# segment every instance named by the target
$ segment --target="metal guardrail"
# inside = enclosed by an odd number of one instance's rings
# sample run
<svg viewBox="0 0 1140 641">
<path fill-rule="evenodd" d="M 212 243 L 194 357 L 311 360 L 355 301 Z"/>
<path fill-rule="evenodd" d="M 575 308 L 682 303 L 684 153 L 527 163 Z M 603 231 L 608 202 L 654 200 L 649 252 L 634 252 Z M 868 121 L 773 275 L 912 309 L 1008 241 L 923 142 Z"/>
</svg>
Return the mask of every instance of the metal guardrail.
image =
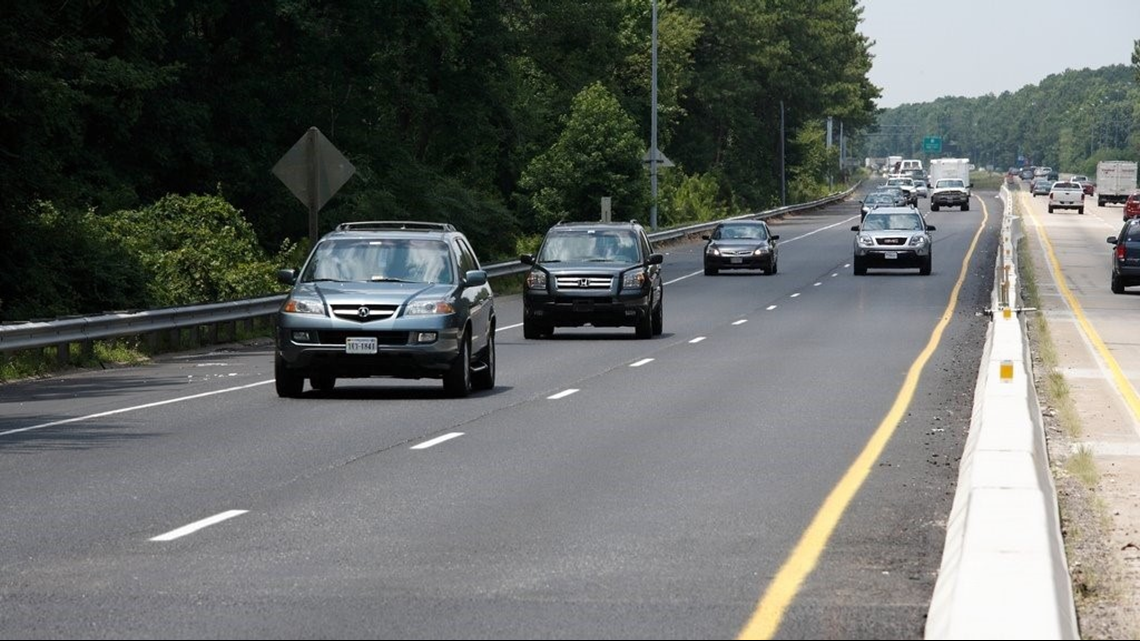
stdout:
<svg viewBox="0 0 1140 641">
<path fill-rule="evenodd" d="M 183 330 L 208 327 L 212 340 L 216 340 L 219 325 L 238 322 L 253 323 L 255 319 L 271 317 L 276 314 L 286 295 L 281 295 L 219 303 L 139 311 L 112 312 L 93 316 L 73 317 L 44 321 L 17 322 L 0 325 L 0 356 L 16 351 L 59 346 L 56 359 L 65 364 L 69 357 L 69 345 L 75 343 L 82 345 L 85 352 L 89 352 L 93 341 L 103 339 L 146 335 L 155 337 L 164 332 L 179 333 Z M 762 219 L 811 209 L 845 199 L 856 189 L 858 185 L 815 201 L 730 218 L 725 220 Z M 718 220 L 648 234 L 651 242 L 671 240 L 713 229 L 724 220 Z M 483 266 L 491 278 L 523 273 L 530 267 L 516 260 Z"/>
</svg>

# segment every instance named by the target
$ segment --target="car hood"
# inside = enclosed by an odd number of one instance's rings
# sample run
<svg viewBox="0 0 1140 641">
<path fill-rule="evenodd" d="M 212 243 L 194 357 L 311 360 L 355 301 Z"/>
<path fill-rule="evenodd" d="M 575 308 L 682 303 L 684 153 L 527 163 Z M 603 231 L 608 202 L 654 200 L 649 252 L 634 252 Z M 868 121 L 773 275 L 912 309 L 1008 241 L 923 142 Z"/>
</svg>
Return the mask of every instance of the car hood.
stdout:
<svg viewBox="0 0 1140 641">
<path fill-rule="evenodd" d="M 748 248 L 765 247 L 769 244 L 766 240 L 750 239 L 725 239 L 710 241 L 712 245 L 721 248 L 745 249 Z"/>
<path fill-rule="evenodd" d="M 574 261 L 572 262 L 545 262 L 539 263 L 540 267 L 552 273 L 568 272 L 581 273 L 601 273 L 610 274 L 641 266 L 639 263 L 633 263 L 602 261 Z"/>
<path fill-rule="evenodd" d="M 443 298 L 452 294 L 453 286 L 448 284 L 385 282 L 368 283 L 364 282 L 327 282 L 300 283 L 294 290 L 294 295 L 303 296 L 317 296 L 329 303 L 358 303 L 400 305 L 415 297 L 422 296 L 436 296 Z"/>
</svg>

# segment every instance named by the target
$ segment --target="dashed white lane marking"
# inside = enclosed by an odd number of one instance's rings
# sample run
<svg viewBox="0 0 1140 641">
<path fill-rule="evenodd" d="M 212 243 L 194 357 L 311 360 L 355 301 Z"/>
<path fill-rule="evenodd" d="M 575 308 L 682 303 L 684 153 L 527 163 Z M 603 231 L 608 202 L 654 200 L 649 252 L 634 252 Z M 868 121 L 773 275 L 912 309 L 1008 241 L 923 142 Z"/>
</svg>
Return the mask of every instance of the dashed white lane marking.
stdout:
<svg viewBox="0 0 1140 641">
<path fill-rule="evenodd" d="M 796 298 L 800 296 L 801 294 L 797 292 L 797 293 L 792 294 L 790 297 L 792 298 Z"/>
<path fill-rule="evenodd" d="M 458 437 L 465 434 L 461 432 L 453 432 L 429 440 L 411 447 L 410 449 L 417 450 L 426 449 L 433 446 Z"/>
<path fill-rule="evenodd" d="M 630 367 L 640 367 L 656 360 L 652 358 L 645 358 L 630 364 Z"/>
<path fill-rule="evenodd" d="M 822 285 L 822 283 L 821 282 L 817 282 L 813 284 L 813 287 L 818 287 Z"/>
<path fill-rule="evenodd" d="M 689 341 L 690 344 L 695 344 L 703 341 L 707 338 L 703 336 L 699 336 Z"/>
<path fill-rule="evenodd" d="M 770 311 L 776 309 L 778 306 L 774 304 L 769 306 L 766 309 L 766 311 Z"/>
<path fill-rule="evenodd" d="M 579 389 L 571 388 L 555 394 L 548 397 L 547 396 L 548 400 L 556 400 L 564 398 L 580 391 Z"/>
<path fill-rule="evenodd" d="M 742 319 L 731 323 L 735 326 L 741 325 L 748 322 L 747 319 Z"/>
<path fill-rule="evenodd" d="M 181 527 L 150 539 L 152 541 L 170 541 L 190 534 L 204 528 L 243 514 L 247 513 L 249 510 L 230 510 Z"/>
</svg>

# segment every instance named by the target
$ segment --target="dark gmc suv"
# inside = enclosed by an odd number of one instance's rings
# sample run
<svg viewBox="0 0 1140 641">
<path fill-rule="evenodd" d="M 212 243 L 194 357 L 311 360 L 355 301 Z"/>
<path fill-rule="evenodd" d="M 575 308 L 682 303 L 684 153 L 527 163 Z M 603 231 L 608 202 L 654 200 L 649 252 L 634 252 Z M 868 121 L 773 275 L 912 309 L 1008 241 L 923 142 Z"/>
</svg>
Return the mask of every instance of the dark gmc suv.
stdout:
<svg viewBox="0 0 1140 641">
<path fill-rule="evenodd" d="M 533 267 L 527 275 L 524 291 L 524 335 L 527 340 L 550 336 L 557 326 L 635 327 L 637 338 L 650 338 L 663 332 L 663 287 L 661 273 L 662 254 L 654 253 L 642 226 L 632 221 L 627 223 L 568 223 L 555 225 L 546 234 L 537 255 L 522 255 L 519 260 Z"/>
<path fill-rule="evenodd" d="M 338 378 L 388 377 L 442 379 L 446 394 L 457 397 L 467 396 L 473 389 L 492 389 L 495 384 L 495 314 L 493 296 L 488 279 L 466 237 L 450 224 L 406 221 L 345 222 L 319 240 L 301 270 L 280 269 L 277 279 L 293 287 L 276 318 L 275 388 L 281 397 L 300 397 L 306 378 L 316 391 L 332 390 Z"/>
</svg>

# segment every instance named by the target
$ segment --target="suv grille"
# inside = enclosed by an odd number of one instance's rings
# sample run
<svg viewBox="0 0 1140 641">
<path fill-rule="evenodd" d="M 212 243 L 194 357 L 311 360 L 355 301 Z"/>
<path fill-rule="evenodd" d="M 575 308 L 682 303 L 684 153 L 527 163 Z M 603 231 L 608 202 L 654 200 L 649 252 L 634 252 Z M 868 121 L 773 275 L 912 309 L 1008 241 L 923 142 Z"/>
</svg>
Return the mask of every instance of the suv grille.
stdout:
<svg viewBox="0 0 1140 641">
<path fill-rule="evenodd" d="M 903 237 L 883 237 L 877 239 L 879 245 L 884 245 L 897 246 L 904 245 L 907 239 Z"/>
<path fill-rule="evenodd" d="M 364 305 L 332 305 L 332 312 L 334 316 L 340 319 L 362 322 L 385 320 L 393 316 L 398 308 L 396 305 Z"/>
<path fill-rule="evenodd" d="M 607 290 L 611 289 L 613 278 L 609 276 L 582 276 L 560 275 L 556 277 L 557 286 L 559 290 L 570 289 L 594 289 Z"/>
</svg>

